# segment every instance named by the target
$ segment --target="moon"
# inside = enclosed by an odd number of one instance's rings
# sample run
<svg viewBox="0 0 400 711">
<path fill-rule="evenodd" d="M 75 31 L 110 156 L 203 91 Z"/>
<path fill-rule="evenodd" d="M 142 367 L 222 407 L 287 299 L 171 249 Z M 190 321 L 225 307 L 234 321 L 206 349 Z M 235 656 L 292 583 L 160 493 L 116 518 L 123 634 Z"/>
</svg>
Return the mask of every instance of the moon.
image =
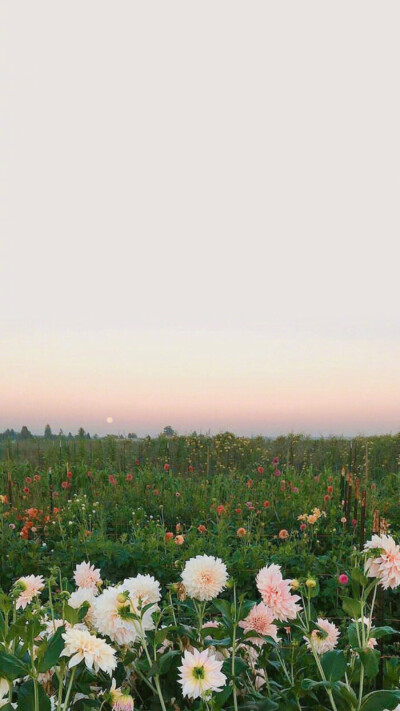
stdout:
<svg viewBox="0 0 400 711">
<path fill-rule="evenodd" d="M 106 422 L 109 424 L 112 424 L 114 420 L 113 421 L 113 417 L 110 416 L 106 418 Z"/>
</svg>

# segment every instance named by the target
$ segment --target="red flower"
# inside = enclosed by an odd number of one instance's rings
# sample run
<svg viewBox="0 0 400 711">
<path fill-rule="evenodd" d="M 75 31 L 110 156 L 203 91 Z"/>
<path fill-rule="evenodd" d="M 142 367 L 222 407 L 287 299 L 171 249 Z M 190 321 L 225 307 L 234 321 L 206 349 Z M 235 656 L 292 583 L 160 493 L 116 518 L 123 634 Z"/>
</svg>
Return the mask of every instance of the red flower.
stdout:
<svg viewBox="0 0 400 711">
<path fill-rule="evenodd" d="M 267 500 L 263 502 L 265 503 L 263 504 L 264 508 L 268 508 L 270 506 L 270 502 Z"/>
<path fill-rule="evenodd" d="M 206 528 L 202 523 L 201 525 L 199 525 L 197 530 L 201 533 L 205 533 L 207 529 Z"/>
<path fill-rule="evenodd" d="M 126 481 L 132 481 L 133 477 L 134 476 L 130 473 L 129 472 L 126 476 Z"/>
<path fill-rule="evenodd" d="M 41 478 L 39 474 L 35 474 L 34 477 L 33 476 L 35 482 L 40 482 Z"/>
<path fill-rule="evenodd" d="M 279 463 L 279 458 L 277 457 L 276 456 L 273 460 L 273 464 L 276 465 Z"/>
<path fill-rule="evenodd" d="M 191 465 L 189 465 L 188 469 L 191 474 L 194 470 L 194 467 Z"/>
<path fill-rule="evenodd" d="M 251 488 L 253 483 L 253 480 L 252 479 L 248 479 L 246 483 L 247 488 Z"/>
<path fill-rule="evenodd" d="M 263 474 L 264 472 L 264 468 L 262 466 L 258 466 L 257 470 L 259 474 Z"/>
<path fill-rule="evenodd" d="M 153 492 L 154 495 L 159 496 L 160 494 L 159 490 L 158 489 L 154 489 Z"/>
<path fill-rule="evenodd" d="M 140 464 L 140 460 L 138 459 L 136 459 L 136 462 L 135 462 L 137 466 Z"/>
<path fill-rule="evenodd" d="M 235 511 L 237 514 L 241 514 L 242 512 L 241 508 L 236 508 Z"/>
<path fill-rule="evenodd" d="M 67 476 L 68 479 L 72 479 L 73 477 L 73 475 L 71 471 L 68 471 L 66 476 Z"/>
<path fill-rule="evenodd" d="M 349 579 L 347 575 L 345 574 L 340 574 L 338 578 L 340 584 L 343 585 L 347 585 L 349 581 Z"/>
<path fill-rule="evenodd" d="M 23 491 L 25 494 L 29 494 L 30 492 L 29 488 L 28 487 L 24 487 Z"/>
<path fill-rule="evenodd" d="M 307 528 L 307 525 L 304 523 L 303 522 L 300 526 L 300 530 L 303 531 Z"/>
<path fill-rule="evenodd" d="M 27 484 L 31 484 L 32 482 L 32 478 L 28 476 L 27 476 L 25 480 Z"/>
<path fill-rule="evenodd" d="M 64 481 L 61 483 L 61 487 L 64 489 L 67 489 L 69 485 L 70 484 L 66 481 Z"/>
<path fill-rule="evenodd" d="M 174 535 L 174 533 L 172 532 L 166 532 L 165 537 L 165 541 L 169 541 L 169 540 L 173 539 Z"/>
<path fill-rule="evenodd" d="M 333 486 L 328 486 L 327 489 L 328 493 L 331 494 L 333 493 Z"/>
<path fill-rule="evenodd" d="M 331 499 L 330 498 L 329 494 L 325 494 L 324 497 L 324 501 L 327 502 Z"/>
<path fill-rule="evenodd" d="M 222 515 L 226 510 L 224 506 L 223 505 L 219 505 L 217 508 L 217 513 L 220 515 Z"/>
<path fill-rule="evenodd" d="M 165 471 L 169 471 L 170 467 L 171 466 L 167 463 L 165 463 L 163 468 L 164 468 Z"/>
<path fill-rule="evenodd" d="M 117 484 L 117 482 L 115 478 L 111 473 L 108 478 L 110 483 L 110 484 L 115 485 Z"/>
</svg>

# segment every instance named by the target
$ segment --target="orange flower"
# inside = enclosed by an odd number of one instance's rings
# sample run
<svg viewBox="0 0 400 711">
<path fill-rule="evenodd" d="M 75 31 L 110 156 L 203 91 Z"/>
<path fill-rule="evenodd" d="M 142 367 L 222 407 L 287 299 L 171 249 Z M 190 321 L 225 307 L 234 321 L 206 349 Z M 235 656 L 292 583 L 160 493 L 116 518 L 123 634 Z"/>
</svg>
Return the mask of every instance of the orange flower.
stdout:
<svg viewBox="0 0 400 711">
<path fill-rule="evenodd" d="M 237 536 L 240 538 L 244 537 L 247 533 L 247 530 L 243 527 L 239 527 L 237 531 Z"/>
<path fill-rule="evenodd" d="M 284 540 L 288 539 L 290 534 L 289 533 L 286 529 L 282 529 L 279 533 L 278 535 L 281 540 Z"/>
<path fill-rule="evenodd" d="M 175 538 L 175 543 L 178 545 L 182 545 L 184 542 L 184 536 L 182 535 L 177 535 Z"/>
<path fill-rule="evenodd" d="M 176 527 L 176 533 L 179 533 L 181 529 L 181 524 L 179 523 L 177 523 L 175 529 Z"/>
<path fill-rule="evenodd" d="M 172 539 L 174 536 L 173 532 L 166 532 L 165 536 L 165 540 L 166 542 Z"/>
<path fill-rule="evenodd" d="M 200 525 L 199 525 L 197 530 L 201 533 L 205 533 L 207 531 L 206 527 L 202 524 Z"/>
</svg>

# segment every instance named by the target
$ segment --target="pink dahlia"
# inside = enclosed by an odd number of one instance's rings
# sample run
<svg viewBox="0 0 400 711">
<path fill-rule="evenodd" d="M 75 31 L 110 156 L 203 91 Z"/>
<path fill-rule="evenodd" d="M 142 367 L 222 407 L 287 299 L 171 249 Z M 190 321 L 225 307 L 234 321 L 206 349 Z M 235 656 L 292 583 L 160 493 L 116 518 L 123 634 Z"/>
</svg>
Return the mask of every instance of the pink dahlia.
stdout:
<svg viewBox="0 0 400 711">
<path fill-rule="evenodd" d="M 365 544 L 364 551 L 375 551 L 377 555 L 374 557 L 368 558 L 365 564 L 365 571 L 368 577 L 374 577 L 379 579 L 383 589 L 396 588 L 400 585 L 400 548 L 395 542 L 393 538 L 384 534 L 379 536 L 375 534 L 370 541 Z"/>
<path fill-rule="evenodd" d="M 42 576 L 29 575 L 24 577 L 19 578 L 15 585 L 15 589 L 19 594 L 16 601 L 16 609 L 25 608 L 33 599 L 36 596 L 42 591 L 45 586 L 44 580 Z"/>
<path fill-rule="evenodd" d="M 95 569 L 94 565 L 91 565 L 90 562 L 83 562 L 76 566 L 74 574 L 74 578 L 76 585 L 80 588 L 91 588 L 96 596 L 98 593 L 98 587 L 102 581 L 100 575 L 100 569 Z"/>
<path fill-rule="evenodd" d="M 295 619 L 301 608 L 297 603 L 300 597 L 296 595 L 292 595 L 290 591 L 291 579 L 284 580 L 282 576 L 280 566 L 275 564 L 261 568 L 256 579 L 256 584 L 264 603 L 271 609 L 274 619 L 281 621 L 286 621 L 291 619 Z"/>
<path fill-rule="evenodd" d="M 311 639 L 304 637 L 307 643 L 308 649 L 313 649 L 319 656 L 329 651 L 331 651 L 336 647 L 339 635 L 339 629 L 332 623 L 322 618 L 317 618 L 317 624 L 320 629 L 314 629 L 311 634 Z"/>
<path fill-rule="evenodd" d="M 239 626 L 243 628 L 245 632 L 255 631 L 261 636 L 269 636 L 278 642 L 277 631 L 277 627 L 274 623 L 273 625 L 274 617 L 272 610 L 262 602 L 253 606 L 253 607 L 245 619 L 239 622 Z M 262 646 L 265 641 L 257 637 L 248 639 L 258 646 Z"/>
</svg>

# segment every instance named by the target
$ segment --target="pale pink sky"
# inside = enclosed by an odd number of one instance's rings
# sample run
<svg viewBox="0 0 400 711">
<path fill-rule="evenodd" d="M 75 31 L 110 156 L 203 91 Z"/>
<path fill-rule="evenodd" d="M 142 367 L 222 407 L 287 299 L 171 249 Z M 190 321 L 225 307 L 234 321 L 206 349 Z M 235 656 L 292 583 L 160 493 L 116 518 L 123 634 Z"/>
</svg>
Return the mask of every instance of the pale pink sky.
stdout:
<svg viewBox="0 0 400 711">
<path fill-rule="evenodd" d="M 4 0 L 0 7 L 0 95 L 2 99 L 0 142 L 1 217 L 0 292 L 0 428 L 28 426 L 39 433 L 48 421 L 55 430 L 73 431 L 158 433 L 167 423 L 184 432 L 192 430 L 274 434 L 295 430 L 315 434 L 399 431 L 400 427 L 399 209 L 400 111 L 397 70 L 400 62 L 399 3 L 294 1 L 279 3 L 204 0 L 200 3 L 73 0 L 63 7 L 51 0 L 25 1 Z"/>
</svg>

